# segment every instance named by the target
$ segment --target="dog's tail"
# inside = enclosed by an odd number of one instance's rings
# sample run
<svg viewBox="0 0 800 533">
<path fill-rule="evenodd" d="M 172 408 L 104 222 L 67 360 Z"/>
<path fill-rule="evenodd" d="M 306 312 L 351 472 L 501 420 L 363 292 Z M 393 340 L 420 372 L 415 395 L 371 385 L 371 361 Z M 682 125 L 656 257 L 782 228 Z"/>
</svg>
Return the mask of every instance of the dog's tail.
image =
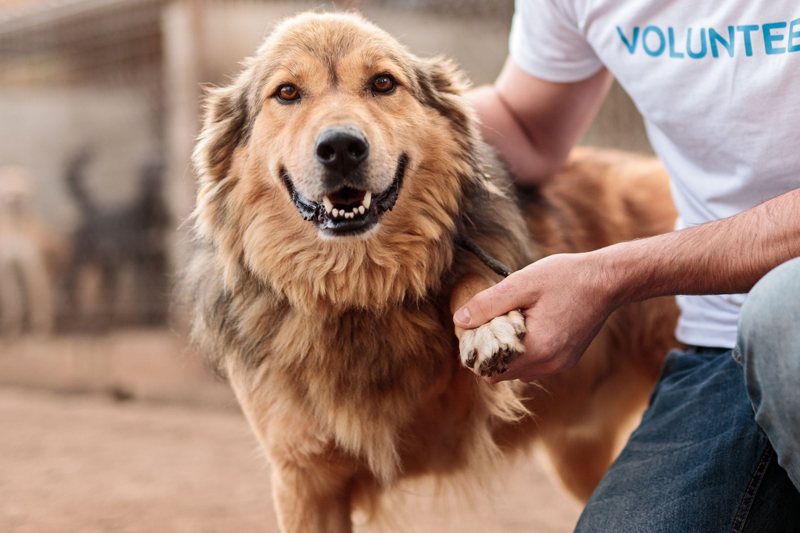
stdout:
<svg viewBox="0 0 800 533">
<path fill-rule="evenodd" d="M 138 203 L 143 229 L 148 230 L 165 230 L 169 223 L 168 209 L 163 196 L 164 180 L 163 176 L 165 171 L 164 158 L 157 154 L 147 159 L 140 170 L 139 185 L 140 190 Z"/>
<path fill-rule="evenodd" d="M 70 193 L 82 212 L 86 213 L 93 210 L 94 206 L 84 184 L 85 180 L 85 168 L 90 158 L 90 154 L 88 150 L 84 149 L 71 159 L 67 167 L 66 178 L 66 183 Z"/>
</svg>

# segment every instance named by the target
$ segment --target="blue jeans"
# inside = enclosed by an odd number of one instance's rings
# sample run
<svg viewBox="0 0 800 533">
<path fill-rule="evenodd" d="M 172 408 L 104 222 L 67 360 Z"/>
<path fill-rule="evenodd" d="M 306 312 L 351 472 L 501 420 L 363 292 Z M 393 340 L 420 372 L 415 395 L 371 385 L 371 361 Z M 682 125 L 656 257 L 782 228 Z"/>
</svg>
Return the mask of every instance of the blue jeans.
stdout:
<svg viewBox="0 0 800 533">
<path fill-rule="evenodd" d="M 697 532 L 800 532 L 800 389 L 800 257 L 773 270 L 753 288 L 741 312 L 737 347 L 733 350 L 697 347 L 670 353 L 641 423 L 586 505 L 575 531 L 580 532 L 690 533 Z"/>
</svg>

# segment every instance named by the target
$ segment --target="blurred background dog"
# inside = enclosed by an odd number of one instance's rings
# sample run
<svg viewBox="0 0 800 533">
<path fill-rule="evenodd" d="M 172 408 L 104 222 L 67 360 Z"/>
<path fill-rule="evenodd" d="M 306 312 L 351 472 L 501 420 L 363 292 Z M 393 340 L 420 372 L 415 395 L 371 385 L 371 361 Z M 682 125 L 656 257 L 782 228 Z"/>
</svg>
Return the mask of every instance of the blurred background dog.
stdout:
<svg viewBox="0 0 800 533">
<path fill-rule="evenodd" d="M 54 309 L 53 272 L 64 251 L 53 232 L 33 208 L 33 174 L 24 167 L 7 166 L 0 169 L 0 329 L 4 335 L 18 335 L 27 329 L 40 334 L 48 334 L 53 331 L 55 316 Z"/>
<path fill-rule="evenodd" d="M 70 325 L 84 329 L 103 329 L 125 320 L 141 324 L 157 324 L 164 320 L 166 308 L 164 303 L 167 291 L 164 274 L 166 267 L 165 233 L 168 227 L 169 217 L 162 196 L 163 161 L 159 156 L 150 157 L 142 166 L 139 175 L 138 190 L 134 199 L 125 205 L 112 207 L 103 206 L 93 199 L 86 186 L 86 169 L 91 159 L 90 151 L 82 150 L 68 164 L 65 182 L 80 212 L 81 221 L 71 238 L 72 255 L 65 273 L 64 291 L 69 308 L 75 310 L 69 320 Z M 95 276 L 95 291 L 80 290 L 86 269 L 91 269 Z M 128 277 L 127 295 L 131 301 L 127 311 L 120 301 L 124 297 L 123 280 Z M 94 292 L 94 302 L 81 302 L 81 293 Z"/>
</svg>

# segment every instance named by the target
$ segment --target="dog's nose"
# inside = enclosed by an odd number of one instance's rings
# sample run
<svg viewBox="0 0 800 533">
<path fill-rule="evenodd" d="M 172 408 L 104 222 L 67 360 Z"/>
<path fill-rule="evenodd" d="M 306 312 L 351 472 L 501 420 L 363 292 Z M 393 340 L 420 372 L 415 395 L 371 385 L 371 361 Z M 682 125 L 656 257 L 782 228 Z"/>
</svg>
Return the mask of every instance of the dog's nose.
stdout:
<svg viewBox="0 0 800 533">
<path fill-rule="evenodd" d="M 326 167 L 331 170 L 337 171 L 343 175 L 355 168 L 367 157 L 369 150 L 367 141 L 363 134 L 354 128 L 346 127 L 332 127 L 326 129 L 318 136 L 316 146 L 316 155 L 319 161 Z"/>
</svg>

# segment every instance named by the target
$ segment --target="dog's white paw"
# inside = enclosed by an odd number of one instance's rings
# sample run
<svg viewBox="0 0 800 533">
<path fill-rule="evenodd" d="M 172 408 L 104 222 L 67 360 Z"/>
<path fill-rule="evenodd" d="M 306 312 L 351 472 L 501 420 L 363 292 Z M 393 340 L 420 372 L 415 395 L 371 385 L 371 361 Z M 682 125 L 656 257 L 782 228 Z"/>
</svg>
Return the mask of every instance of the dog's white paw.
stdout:
<svg viewBox="0 0 800 533">
<path fill-rule="evenodd" d="M 480 376 L 492 376 L 505 372 L 512 361 L 525 350 L 521 340 L 526 332 L 524 317 L 520 311 L 514 310 L 504 315 L 495 318 L 488 323 L 474 329 L 464 331 L 459 342 L 461 363 Z"/>
</svg>

